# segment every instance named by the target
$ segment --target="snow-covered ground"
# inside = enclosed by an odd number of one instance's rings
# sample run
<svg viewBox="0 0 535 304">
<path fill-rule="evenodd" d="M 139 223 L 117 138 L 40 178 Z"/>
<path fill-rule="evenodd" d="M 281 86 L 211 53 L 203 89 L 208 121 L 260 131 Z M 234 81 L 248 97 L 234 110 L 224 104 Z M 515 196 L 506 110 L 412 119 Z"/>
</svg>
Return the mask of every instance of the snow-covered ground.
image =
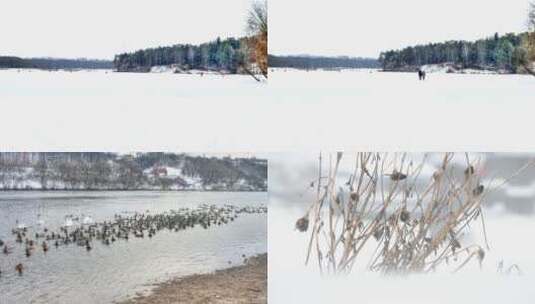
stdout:
<svg viewBox="0 0 535 304">
<path fill-rule="evenodd" d="M 532 286 L 535 281 L 535 260 L 532 253 L 535 247 L 532 234 L 535 229 L 534 194 L 535 167 L 511 181 L 501 194 L 490 197 L 488 206 L 485 210 L 485 223 L 490 245 L 480 270 L 477 262 L 470 264 L 459 273 L 453 274 L 449 271 L 439 271 L 428 275 L 394 276 L 386 278 L 358 267 L 349 276 L 333 277 L 321 277 L 314 256 L 309 265 L 305 267 L 305 258 L 310 234 L 298 232 L 295 228 L 295 221 L 302 216 L 314 197 L 313 191 L 307 190 L 310 182 L 316 178 L 318 153 L 288 153 L 276 155 L 270 159 L 270 201 L 268 219 L 269 273 L 268 282 L 270 303 L 319 303 L 440 304 L 476 303 L 487 304 L 515 303 L 526 304 L 533 303 L 535 292 Z M 487 176 L 508 176 L 533 155 L 491 154 L 474 154 L 473 158 L 481 158 Z M 474 243 L 484 244 L 480 222 L 470 226 L 472 234 L 468 236 Z M 520 267 L 522 274 L 497 274 L 498 265 L 502 260 L 506 269 L 516 263 Z M 342 171 L 351 169 L 353 157 L 347 152 L 343 158 Z M 460 154 L 456 161 L 461 161 L 464 155 Z M 429 166 L 434 168 L 435 162 L 431 161 Z M 369 261 L 363 261 L 364 266 Z"/>
<path fill-rule="evenodd" d="M 497 71 L 493 70 L 477 69 L 472 69 L 470 68 L 464 69 L 454 64 L 448 63 L 441 64 L 433 64 L 423 65 L 420 69 L 428 73 L 450 73 L 473 74 L 509 74 L 509 72 L 505 70 L 501 70 Z"/>
<path fill-rule="evenodd" d="M 226 74 L 230 75 L 230 73 L 231 72 L 222 70 L 220 71 L 198 70 L 194 69 L 188 70 L 183 70 L 177 65 L 163 65 L 159 66 L 155 66 L 151 67 L 150 72 L 153 73 L 176 73 L 191 74 L 203 76 L 206 75 L 219 75 Z"/>
<path fill-rule="evenodd" d="M 271 113 L 267 96 L 268 90 L 265 82 L 260 83 L 247 75 L 198 75 L 163 73 L 117 73 L 109 71 L 74 72 L 31 70 L 0 70 L 0 127 L 3 143 L 9 142 L 13 144 L 26 142 L 17 149 L 0 143 L 1 150 L 29 150 L 33 148 L 38 151 L 58 150 L 81 151 L 142 151 L 151 150 L 189 151 L 197 153 L 247 151 L 250 144 L 269 134 L 268 122 L 271 118 L 265 113 Z M 222 143 L 235 143 L 232 148 L 222 149 Z M 17 134 L 6 131 L 17 128 Z M 48 128 L 34 128 L 45 124 Z"/>
<path fill-rule="evenodd" d="M 534 108 L 535 77 L 516 75 L 429 74 L 426 81 L 419 81 L 414 73 L 389 73 L 366 70 L 324 71 L 303 71 L 271 69 L 268 83 L 258 83 L 248 75 L 198 75 L 157 73 L 63 72 L 1 70 L 0 75 L 0 108 L 3 114 L 0 120 L 3 142 L 17 143 L 24 142 L 24 149 L 45 150 L 144 150 L 186 150 L 194 152 L 250 151 L 254 152 L 346 147 L 359 148 L 371 147 L 382 150 L 452 150 L 452 142 L 463 150 L 535 150 L 535 141 L 530 140 L 535 123 L 533 118 Z M 35 128 L 36 125 L 46 125 L 47 129 Z"/>
<path fill-rule="evenodd" d="M 172 185 L 176 188 L 173 189 L 183 189 L 199 190 L 203 190 L 203 185 L 202 178 L 195 176 L 190 176 L 183 174 L 181 167 L 177 168 L 168 166 L 154 166 L 144 170 L 144 174 L 148 176 L 149 180 L 153 180 L 159 177 L 163 177 L 173 179 L 178 179 L 184 182 L 186 184 L 179 188 L 178 185 Z M 163 170 L 163 173 L 158 173 L 157 170 Z"/>
<path fill-rule="evenodd" d="M 491 243 L 491 251 L 486 255 L 482 272 L 478 269 L 477 262 L 464 269 L 461 273 L 453 274 L 446 272 L 427 275 L 415 275 L 407 277 L 382 277 L 378 274 L 366 272 L 354 272 L 346 277 L 321 277 L 316 266 L 317 261 L 313 259 L 308 267 L 304 265 L 309 236 L 294 230 L 294 222 L 303 214 L 295 209 L 282 207 L 271 199 L 268 219 L 269 273 L 268 279 L 270 303 L 318 303 L 415 304 L 456 304 L 461 303 L 494 304 L 510 303 L 521 304 L 531 304 L 535 296 L 533 285 L 535 278 L 535 263 L 533 257 L 533 241 L 532 232 L 535 228 L 535 217 L 505 214 L 487 216 L 486 223 Z M 520 276 L 515 274 L 505 275 L 497 273 L 497 265 L 503 259 L 506 268 L 517 263 L 523 272 Z"/>
<path fill-rule="evenodd" d="M 285 107 L 276 115 L 277 119 L 273 127 L 276 132 L 279 125 L 290 126 L 281 140 L 292 138 L 293 144 L 283 143 L 306 150 L 317 148 L 337 149 L 350 147 L 356 149 L 429 151 L 459 150 L 488 151 L 535 150 L 535 144 L 523 139 L 530 137 L 535 123 L 531 115 L 535 110 L 535 77 L 524 75 L 512 75 L 428 74 L 425 81 L 419 81 L 416 73 L 394 73 L 369 70 L 319 71 L 270 69 L 269 85 L 274 95 L 274 103 Z"/>
</svg>

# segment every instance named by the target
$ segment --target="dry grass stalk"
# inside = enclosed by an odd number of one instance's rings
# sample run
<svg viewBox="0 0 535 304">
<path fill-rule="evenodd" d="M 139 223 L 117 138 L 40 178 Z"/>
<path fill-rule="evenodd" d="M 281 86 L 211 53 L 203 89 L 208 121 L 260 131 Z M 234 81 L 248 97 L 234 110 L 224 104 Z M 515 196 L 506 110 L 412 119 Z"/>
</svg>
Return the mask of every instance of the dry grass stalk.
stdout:
<svg viewBox="0 0 535 304">
<path fill-rule="evenodd" d="M 453 153 L 445 153 L 440 166 L 429 179 L 420 175 L 427 161 L 427 155 L 416 165 L 406 153 L 357 153 L 354 170 L 344 187 L 336 187 L 342 153 L 337 153 L 331 162 L 327 177 L 321 173 L 321 157 L 317 185 L 317 196 L 307 212 L 295 225 L 301 231 L 311 230 L 306 263 L 315 252 L 321 273 L 349 273 L 357 260 L 364 258 L 364 247 L 375 246 L 367 266 L 369 270 L 385 273 L 429 272 L 444 264 L 456 263 L 455 271 L 460 270 L 471 261 L 476 260 L 481 264 L 485 256 L 485 248 L 476 244 L 462 244 L 462 236 L 468 232 L 471 223 L 480 218 L 484 228 L 484 220 L 481 207 L 482 202 L 489 191 L 481 182 L 479 161 L 471 161 L 467 153 L 464 169 L 452 164 Z M 528 167 L 531 163 L 520 169 L 515 175 Z"/>
</svg>

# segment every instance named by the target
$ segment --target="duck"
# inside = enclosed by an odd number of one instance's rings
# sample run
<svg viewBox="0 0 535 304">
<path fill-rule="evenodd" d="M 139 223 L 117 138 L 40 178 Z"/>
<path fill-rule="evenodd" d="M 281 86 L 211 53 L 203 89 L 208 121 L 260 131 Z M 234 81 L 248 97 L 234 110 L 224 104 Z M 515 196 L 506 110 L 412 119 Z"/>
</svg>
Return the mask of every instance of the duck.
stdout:
<svg viewBox="0 0 535 304">
<path fill-rule="evenodd" d="M 90 245 L 89 239 L 88 241 L 86 238 L 85 245 L 86 251 L 90 251 L 92 248 Z"/>
<path fill-rule="evenodd" d="M 57 248 L 62 245 L 68 245 L 72 243 L 84 248 L 88 251 L 92 250 L 91 241 L 96 240 L 100 241 L 105 245 L 109 246 L 121 240 L 128 240 L 130 235 L 143 239 L 146 233 L 150 239 L 155 237 L 158 232 L 165 229 L 176 232 L 200 226 L 205 229 L 215 226 L 231 223 L 242 214 L 267 213 L 267 207 L 238 207 L 230 205 L 219 206 L 203 204 L 194 209 L 188 208 L 181 208 L 160 214 L 149 214 L 149 211 L 130 215 L 121 215 L 115 214 L 113 220 L 98 222 L 85 221 L 85 225 L 78 226 L 73 223 L 72 227 L 66 225 L 60 226 L 58 231 L 51 231 L 47 228 L 41 233 L 31 234 L 36 238 L 33 240 L 26 236 L 26 230 L 18 228 L 11 230 L 17 238 L 17 242 L 26 244 L 26 251 L 28 258 L 32 253 L 35 245 L 40 244 L 36 242 L 41 238 L 41 246 L 44 252 L 49 251 L 49 243 Z M 75 221 L 75 217 L 71 215 L 64 217 L 68 220 Z"/>
<path fill-rule="evenodd" d="M 15 266 L 15 270 L 20 274 L 18 275 L 22 275 L 23 271 L 23 265 L 24 264 L 20 263 Z"/>
</svg>

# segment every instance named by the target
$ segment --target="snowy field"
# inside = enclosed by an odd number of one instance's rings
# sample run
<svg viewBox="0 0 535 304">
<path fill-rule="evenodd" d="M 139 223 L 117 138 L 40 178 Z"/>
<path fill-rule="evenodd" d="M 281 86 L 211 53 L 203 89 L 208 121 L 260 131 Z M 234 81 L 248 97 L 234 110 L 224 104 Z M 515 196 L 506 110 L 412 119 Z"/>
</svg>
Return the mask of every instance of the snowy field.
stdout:
<svg viewBox="0 0 535 304">
<path fill-rule="evenodd" d="M 259 83 L 249 76 L 239 75 L 199 75 L 160 73 L 141 74 L 104 71 L 56 72 L 29 70 L 0 70 L 0 107 L 5 110 L 8 105 L 10 115 L 4 115 L 0 121 L 1 130 L 17 127 L 17 136 L 7 134 L 7 142 L 16 143 L 25 138 L 32 138 L 31 144 L 36 144 L 35 149 L 69 149 L 97 150 L 102 149 L 125 150 L 149 146 L 152 150 L 165 149 L 174 150 L 183 149 L 185 144 L 193 152 L 206 152 L 217 151 L 218 143 L 224 142 L 230 145 L 236 142 L 234 151 L 248 151 L 239 148 L 263 132 L 267 132 L 267 118 L 263 118 L 268 104 L 266 100 L 266 83 Z M 47 125 L 46 131 L 35 128 L 41 122 Z M 249 130 L 244 136 L 238 136 L 239 130 Z M 218 128 L 217 136 L 213 126 Z M 257 129 L 249 127 L 259 125 Z M 26 121 L 33 122 L 30 126 Z"/>
<path fill-rule="evenodd" d="M 314 195 L 307 185 L 317 177 L 317 153 L 287 153 L 277 155 L 270 159 L 270 202 L 268 220 L 269 276 L 269 303 L 324 303 L 435 304 L 479 303 L 486 304 L 511 303 L 532 304 L 535 297 L 533 286 L 535 280 L 535 260 L 533 256 L 534 243 L 532 234 L 535 229 L 535 167 L 514 179 L 500 191 L 488 199 L 488 205 L 484 210 L 490 249 L 486 254 L 481 271 L 476 260 L 455 275 L 446 270 L 426 275 L 413 275 L 406 277 L 384 277 L 357 267 L 349 276 L 333 277 L 320 277 L 315 256 L 307 267 L 304 263 L 310 234 L 295 231 L 295 223 L 304 213 Z M 509 176 L 533 155 L 507 154 L 482 154 L 475 157 L 480 157 L 485 169 L 484 179 Z M 504 262 L 504 269 L 517 263 L 523 274 L 497 274 L 499 261 Z M 480 223 L 474 223 L 471 228 L 472 233 L 467 237 L 473 242 L 483 244 Z M 352 162 L 347 159 L 342 164 L 342 169 L 350 167 Z M 423 171 L 423 175 L 433 167 L 436 162 L 431 162 L 431 166 Z M 344 158 L 352 158 L 346 154 Z"/>
<path fill-rule="evenodd" d="M 272 151 L 326 148 L 335 149 L 340 147 L 415 150 L 451 150 L 451 140 L 443 140 L 455 135 L 455 142 L 465 150 L 535 150 L 535 141 L 521 141 L 532 137 L 535 88 L 535 77 L 515 75 L 485 75 L 429 74 L 426 81 L 417 81 L 417 75 L 408 73 L 388 73 L 366 70 L 348 70 L 340 72 L 271 69 L 269 82 L 259 83 L 247 75 L 196 75 L 161 73 L 140 74 L 99 71 L 63 72 L 0 70 L 0 108 L 10 111 L 0 119 L 0 130 L 17 129 L 17 133 L 2 132 L 6 142 L 16 143 L 29 137 L 34 149 L 95 149 L 132 150 L 138 147 L 147 147 L 173 150 L 186 148 L 191 151 Z M 384 128 L 386 121 L 393 121 L 397 128 Z M 33 126 L 47 124 L 46 132 Z"/>
<path fill-rule="evenodd" d="M 269 85 L 275 95 L 274 101 L 285 108 L 277 116 L 277 124 L 283 124 L 290 127 L 287 133 L 298 147 L 331 149 L 348 148 L 381 150 L 442 151 L 462 147 L 460 151 L 506 151 L 522 149 L 535 150 L 535 143 L 521 140 L 532 136 L 528 126 L 535 126 L 531 114 L 535 109 L 535 77 L 520 75 L 496 75 L 428 74 L 426 81 L 419 81 L 416 73 L 387 73 L 374 70 L 310 71 L 283 69 L 270 69 Z"/>
</svg>

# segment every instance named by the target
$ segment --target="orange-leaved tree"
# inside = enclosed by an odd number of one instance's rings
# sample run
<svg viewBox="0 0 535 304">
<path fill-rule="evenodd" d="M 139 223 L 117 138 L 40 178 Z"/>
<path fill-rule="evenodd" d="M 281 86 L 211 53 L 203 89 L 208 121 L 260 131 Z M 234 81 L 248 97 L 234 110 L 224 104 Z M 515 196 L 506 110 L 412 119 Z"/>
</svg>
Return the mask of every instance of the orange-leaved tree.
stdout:
<svg viewBox="0 0 535 304">
<path fill-rule="evenodd" d="M 268 27 L 267 4 L 266 0 L 254 1 L 247 20 L 247 29 L 252 38 L 249 39 L 250 45 L 251 56 L 261 73 L 267 78 L 268 72 L 268 55 L 267 51 L 268 43 Z"/>
</svg>

